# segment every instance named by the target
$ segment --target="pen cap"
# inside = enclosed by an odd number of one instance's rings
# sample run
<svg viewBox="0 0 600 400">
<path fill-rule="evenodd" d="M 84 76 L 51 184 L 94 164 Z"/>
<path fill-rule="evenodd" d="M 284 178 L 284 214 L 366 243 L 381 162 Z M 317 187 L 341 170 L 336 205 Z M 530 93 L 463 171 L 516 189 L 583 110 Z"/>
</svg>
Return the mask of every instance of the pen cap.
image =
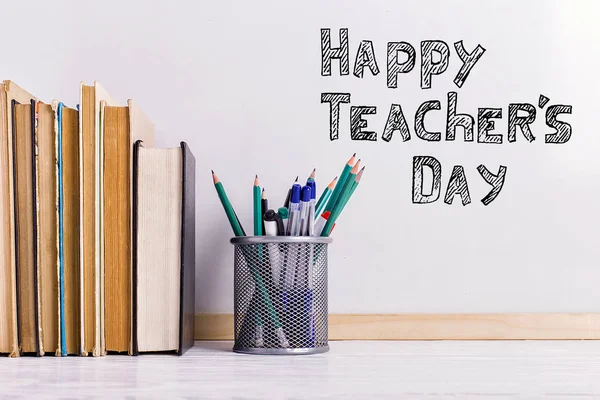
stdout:
<svg viewBox="0 0 600 400">
<path fill-rule="evenodd" d="M 307 186 L 309 186 L 311 190 L 310 199 L 312 199 L 316 200 L 316 183 L 314 180 L 311 180 L 307 181 Z"/>
<path fill-rule="evenodd" d="M 275 221 L 276 219 L 276 215 L 277 215 L 274 210 L 270 209 L 264 213 L 264 220 L 267 221 Z"/>
<path fill-rule="evenodd" d="M 301 197 L 301 201 L 304 202 L 309 202 L 311 198 L 311 190 L 310 186 L 307 185 L 302 188 Z"/>
<path fill-rule="evenodd" d="M 288 208 L 284 207 L 282 207 L 278 209 L 278 213 L 281 218 L 284 219 L 288 219 L 289 213 Z"/>
<path fill-rule="evenodd" d="M 301 191 L 302 188 L 300 184 L 294 184 L 292 188 L 291 201 L 291 203 L 300 203 Z"/>
</svg>

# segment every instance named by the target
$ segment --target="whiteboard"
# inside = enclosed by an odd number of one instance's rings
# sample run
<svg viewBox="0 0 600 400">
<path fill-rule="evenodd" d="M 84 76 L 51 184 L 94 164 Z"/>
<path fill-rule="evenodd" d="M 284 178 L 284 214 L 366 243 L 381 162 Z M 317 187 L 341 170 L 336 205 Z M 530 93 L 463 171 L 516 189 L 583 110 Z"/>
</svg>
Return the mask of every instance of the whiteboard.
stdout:
<svg viewBox="0 0 600 400">
<path fill-rule="evenodd" d="M 600 206 L 600 125 L 597 96 L 600 91 L 599 4 L 591 1 L 453 2 L 342 1 L 320 2 L 235 1 L 189 2 L 185 4 L 108 1 L 6 4 L 5 32 L 20 32 L 3 43 L 2 78 L 11 79 L 47 102 L 54 98 L 76 105 L 78 81 L 100 81 L 116 99 L 134 98 L 156 124 L 158 145 L 172 147 L 185 139 L 197 159 L 197 241 L 196 312 L 231 313 L 233 309 L 233 249 L 228 240 L 232 234 L 211 182 L 210 169 L 217 171 L 246 230 L 251 232 L 252 182 L 257 173 L 273 205 L 281 205 L 288 187 L 298 174 L 303 181 L 316 166 L 318 187 L 322 189 L 339 172 L 351 154 L 357 152 L 366 168 L 363 180 L 338 222 L 329 254 L 329 301 L 331 313 L 599 312 Z M 422 196 L 412 193 L 415 156 L 433 157 L 441 168 L 438 200 L 425 204 L 414 204 L 428 198 L 434 171 L 425 165 Z M 331 60 L 330 76 L 323 76 L 322 29 L 329 29 L 332 49 L 340 46 L 340 29 L 348 29 L 348 75 L 340 75 L 340 59 Z M 404 42 L 414 49 L 414 68 L 396 75 L 395 89 L 388 87 L 388 43 Z M 446 140 L 448 93 L 456 93 L 456 113 L 473 116 L 473 141 L 467 141 L 460 127 L 452 140 Z M 530 104 L 536 115 L 529 135 L 515 127 L 514 141 L 509 141 L 509 104 Z M 324 93 L 350 93 L 350 103 L 340 104 L 338 138 L 331 141 L 330 104 L 321 102 Z M 452 205 L 444 201 L 454 166 L 462 166 L 471 201 L 463 205 L 464 196 L 452 195 Z M 455 82 L 463 64 L 454 45 L 461 40 L 467 54 L 480 46 L 485 50 L 459 87 Z M 382 139 L 392 104 L 400 105 L 411 139 L 404 141 L 399 129 Z M 492 188 L 476 169 L 482 165 L 493 174 L 506 167 L 502 188 L 487 206 L 481 202 Z M 447 49 L 448 65 L 442 74 L 442 55 L 431 52 L 431 76 L 422 76 L 423 49 Z M 439 141 L 423 140 L 415 130 L 415 113 L 424 102 L 433 108 L 424 114 L 422 137 L 440 131 Z M 367 126 L 356 131 L 358 137 L 378 136 L 376 141 L 351 139 L 351 106 Z M 368 63 L 371 48 L 380 72 L 375 77 Z M 361 78 L 354 75 L 359 47 L 359 63 L 366 62 Z M 399 65 L 410 59 L 402 50 L 394 61 Z M 27 20 L 35 29 L 23 29 L 22 22 Z M 559 134 L 551 135 L 558 120 Z M 527 118 L 522 110 L 514 116 Z"/>
</svg>

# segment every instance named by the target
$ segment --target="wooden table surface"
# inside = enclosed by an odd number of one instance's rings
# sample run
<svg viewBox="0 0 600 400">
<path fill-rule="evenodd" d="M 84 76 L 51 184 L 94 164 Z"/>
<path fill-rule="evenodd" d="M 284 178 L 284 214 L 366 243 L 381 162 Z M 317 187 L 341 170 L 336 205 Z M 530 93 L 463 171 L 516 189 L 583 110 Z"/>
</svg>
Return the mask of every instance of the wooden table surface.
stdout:
<svg viewBox="0 0 600 400">
<path fill-rule="evenodd" d="M 480 399 L 600 399 L 600 341 L 486 341 L 332 342 L 330 353 L 307 356 L 254 356 L 231 353 L 231 342 L 199 342 L 182 357 L 164 355 L 87 357 L 45 358 L 23 357 L 16 359 L 0 358 L 0 398 L 113 398 L 144 399 L 148 398 L 257 399 L 299 399 L 310 398 L 333 399 Z"/>
</svg>

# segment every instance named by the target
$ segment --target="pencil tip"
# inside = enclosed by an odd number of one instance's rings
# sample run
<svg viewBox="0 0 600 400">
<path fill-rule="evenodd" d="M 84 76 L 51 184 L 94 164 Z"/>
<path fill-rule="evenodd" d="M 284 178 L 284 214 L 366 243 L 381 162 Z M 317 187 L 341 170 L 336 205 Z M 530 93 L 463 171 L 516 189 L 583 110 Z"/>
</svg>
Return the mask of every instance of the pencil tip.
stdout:
<svg viewBox="0 0 600 400">
<path fill-rule="evenodd" d="M 295 182 L 298 182 L 299 178 L 299 176 L 297 176 L 295 180 Z"/>
<path fill-rule="evenodd" d="M 258 175 L 255 175 L 255 179 L 258 179 Z"/>
<path fill-rule="evenodd" d="M 214 170 L 211 169 L 211 173 L 214 174 Z"/>
<path fill-rule="evenodd" d="M 364 171 L 365 167 L 364 165 L 361 169 L 361 171 Z"/>
<path fill-rule="evenodd" d="M 330 183 L 327 187 L 330 189 L 333 189 L 337 180 L 338 177 L 336 176 Z"/>
<path fill-rule="evenodd" d="M 356 155 L 356 151 L 353 155 L 354 158 Z"/>
</svg>

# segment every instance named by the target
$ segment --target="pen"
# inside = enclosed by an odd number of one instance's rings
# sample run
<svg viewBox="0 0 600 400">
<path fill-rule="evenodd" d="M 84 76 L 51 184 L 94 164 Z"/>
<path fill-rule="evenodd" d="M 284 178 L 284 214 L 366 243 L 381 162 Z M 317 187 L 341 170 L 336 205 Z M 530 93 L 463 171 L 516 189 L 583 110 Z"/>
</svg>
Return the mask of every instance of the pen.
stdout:
<svg viewBox="0 0 600 400">
<path fill-rule="evenodd" d="M 269 209 L 268 207 L 268 203 L 267 196 L 266 192 L 264 188 L 262 188 L 261 203 L 261 215 L 263 215 L 264 217 L 265 212 Z M 263 232 L 265 232 L 265 227 L 264 220 L 263 218 L 262 225 L 263 225 L 262 228 Z"/>
<path fill-rule="evenodd" d="M 292 192 L 290 200 L 289 215 L 288 227 L 286 232 L 288 236 L 298 236 L 300 227 L 300 216 L 299 214 L 300 204 L 301 186 L 298 184 L 294 184 L 292 188 Z"/>
<path fill-rule="evenodd" d="M 299 210 L 300 218 L 300 227 L 299 231 L 298 236 L 304 236 L 308 234 L 308 227 L 309 213 L 311 198 L 311 187 L 307 185 L 302 188 L 301 194 L 300 211 Z"/>
<path fill-rule="evenodd" d="M 288 236 L 299 236 L 300 226 L 300 202 L 301 186 L 298 184 L 293 184 L 289 213 L 288 232 Z M 284 278 L 284 304 L 287 304 L 287 297 L 286 292 L 292 289 L 296 271 L 296 263 L 297 259 L 296 248 L 293 246 L 288 246 L 284 268 L 285 269 Z"/>
<path fill-rule="evenodd" d="M 265 235 L 266 236 L 277 236 L 277 229 L 278 231 L 277 225 L 276 218 L 275 218 L 277 215 L 274 210 L 269 209 L 264 213 Z"/>
<path fill-rule="evenodd" d="M 293 186 L 288 190 L 286 198 L 284 202 L 284 207 L 289 209 L 289 206 L 291 198 L 292 190 Z M 298 182 L 299 176 L 297 176 L 294 182 L 294 184 Z"/>
<path fill-rule="evenodd" d="M 285 234 L 285 228 L 284 226 L 282 217 L 277 213 L 273 211 L 275 220 L 277 227 L 277 236 L 284 236 Z"/>
<path fill-rule="evenodd" d="M 272 278 L 273 276 L 273 282 L 277 288 L 279 286 L 280 266 L 280 254 L 277 243 L 268 243 L 267 246 L 271 268 Z M 277 236 L 278 232 L 277 219 L 282 220 L 274 210 L 270 209 L 264 213 L 265 235 L 268 236 Z"/>
<path fill-rule="evenodd" d="M 279 230 L 278 235 L 280 236 L 284 236 L 287 234 L 288 218 L 289 215 L 288 208 L 284 207 L 280 207 L 278 210 L 278 214 L 281 218 L 283 229 Z"/>
<path fill-rule="evenodd" d="M 314 234 L 315 217 L 316 207 L 316 183 L 314 179 L 309 178 L 307 184 L 311 189 L 309 206 L 308 219 L 308 226 L 306 234 L 309 236 L 313 236 Z M 314 170 L 313 173 L 311 176 L 314 176 Z"/>
</svg>

